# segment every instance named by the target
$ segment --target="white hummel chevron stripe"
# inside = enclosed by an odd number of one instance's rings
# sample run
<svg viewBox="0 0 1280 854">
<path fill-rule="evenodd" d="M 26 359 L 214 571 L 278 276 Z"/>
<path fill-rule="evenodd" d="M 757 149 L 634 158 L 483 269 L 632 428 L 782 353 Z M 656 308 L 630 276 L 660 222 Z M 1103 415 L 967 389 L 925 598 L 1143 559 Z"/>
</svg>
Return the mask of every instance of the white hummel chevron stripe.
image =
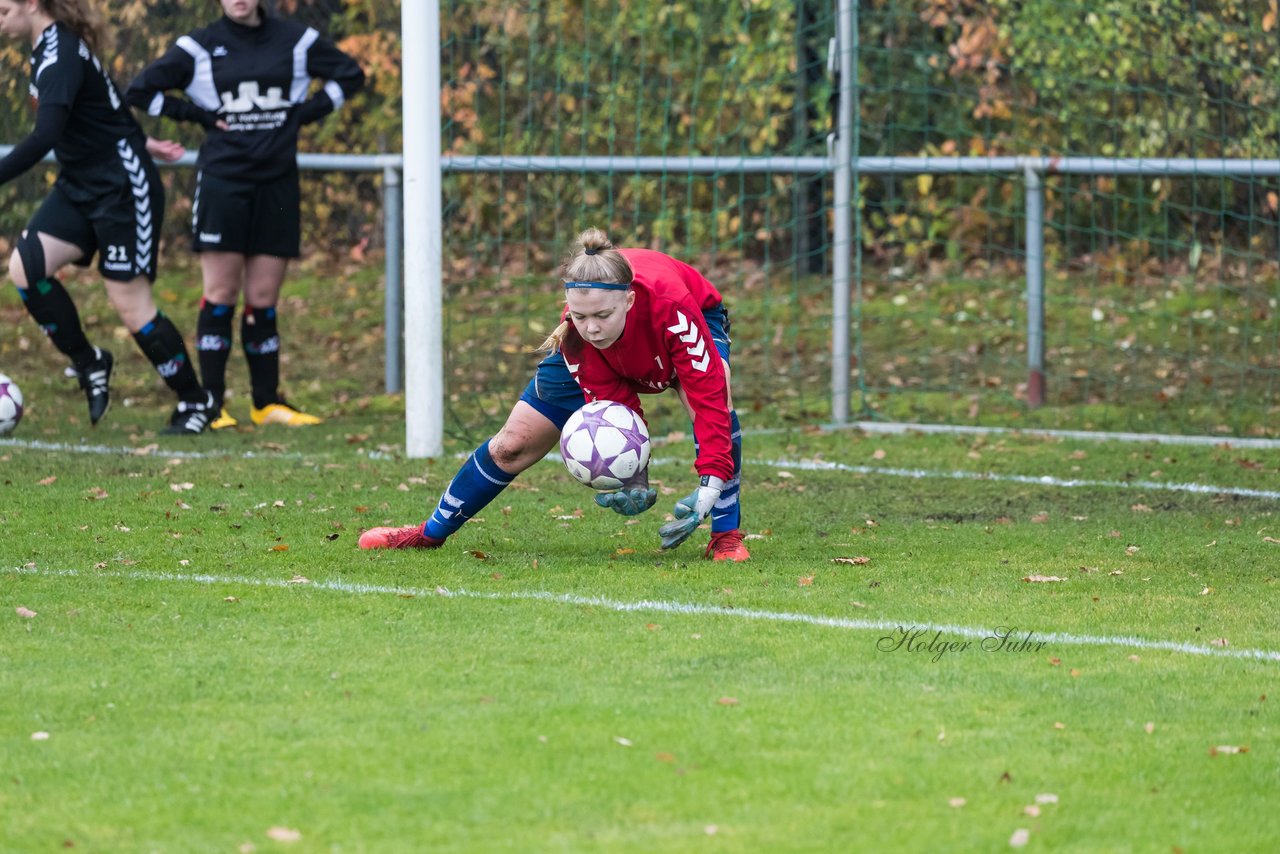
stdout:
<svg viewBox="0 0 1280 854">
<path fill-rule="evenodd" d="M 150 184 L 142 162 L 127 140 L 122 139 L 117 142 L 118 153 L 132 185 L 132 192 L 135 197 L 135 224 L 134 271 L 138 274 L 145 274 L 152 264 L 153 228 L 150 193 Z"/>
<path fill-rule="evenodd" d="M 691 366 L 696 370 L 702 372 L 706 371 L 710 362 L 710 354 L 706 354 L 700 361 L 694 361 Z"/>
<path fill-rule="evenodd" d="M 677 324 L 670 327 L 668 327 L 668 331 L 674 334 L 680 334 L 689 329 L 690 325 L 688 320 L 682 312 L 677 311 Z"/>
<path fill-rule="evenodd" d="M 694 346 L 687 348 L 687 352 L 695 359 L 702 357 L 706 351 L 706 346 L 704 341 L 700 338 L 698 338 Z"/>
<path fill-rule="evenodd" d="M 34 78 L 38 83 L 40 77 L 46 68 L 55 64 L 57 60 L 58 40 L 56 27 L 51 25 L 45 32 L 47 36 L 47 40 L 41 63 L 37 69 Z"/>
</svg>

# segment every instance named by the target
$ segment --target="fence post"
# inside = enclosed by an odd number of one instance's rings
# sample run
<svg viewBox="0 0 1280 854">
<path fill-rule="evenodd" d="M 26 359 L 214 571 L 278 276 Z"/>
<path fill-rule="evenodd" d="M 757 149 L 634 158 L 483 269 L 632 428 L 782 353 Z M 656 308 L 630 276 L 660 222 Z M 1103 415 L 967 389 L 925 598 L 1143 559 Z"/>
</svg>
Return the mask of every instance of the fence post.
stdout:
<svg viewBox="0 0 1280 854">
<path fill-rule="evenodd" d="M 1028 376 L 1026 398 L 1031 409 L 1043 406 L 1045 394 L 1044 275 L 1043 243 L 1044 239 L 1044 195 L 1042 177 L 1033 164 L 1024 166 L 1025 186 L 1025 248 L 1027 319 L 1027 348 Z"/>
<path fill-rule="evenodd" d="M 850 294 L 852 255 L 857 249 L 853 243 L 853 198 L 852 185 L 854 118 L 854 89 L 856 78 L 854 43 L 855 35 L 854 8 L 856 0 L 839 0 L 836 47 L 838 54 L 837 68 L 839 88 L 837 128 L 833 154 L 833 250 L 831 376 L 832 402 L 832 421 L 836 426 L 848 423 L 850 401 L 849 380 L 850 364 Z"/>
<path fill-rule="evenodd" d="M 403 250 L 402 183 L 399 170 L 389 166 L 383 169 L 383 202 L 385 258 L 384 327 L 385 364 L 384 371 L 385 390 L 389 395 L 403 390 L 402 339 L 403 333 Z"/>
</svg>

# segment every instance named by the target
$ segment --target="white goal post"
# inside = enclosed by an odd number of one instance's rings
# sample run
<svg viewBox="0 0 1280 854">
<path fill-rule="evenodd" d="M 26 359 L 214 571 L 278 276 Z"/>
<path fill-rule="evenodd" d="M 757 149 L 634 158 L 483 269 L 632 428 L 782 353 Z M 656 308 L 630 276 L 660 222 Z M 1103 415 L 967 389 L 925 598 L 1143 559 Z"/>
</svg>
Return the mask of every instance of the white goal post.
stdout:
<svg viewBox="0 0 1280 854">
<path fill-rule="evenodd" d="M 401 5 L 402 45 L 402 88 L 404 176 L 404 288 L 406 453 L 409 458 L 438 457 L 443 454 L 444 408 L 442 166 L 441 162 L 440 45 L 439 4 L 433 0 L 406 0 Z"/>
</svg>

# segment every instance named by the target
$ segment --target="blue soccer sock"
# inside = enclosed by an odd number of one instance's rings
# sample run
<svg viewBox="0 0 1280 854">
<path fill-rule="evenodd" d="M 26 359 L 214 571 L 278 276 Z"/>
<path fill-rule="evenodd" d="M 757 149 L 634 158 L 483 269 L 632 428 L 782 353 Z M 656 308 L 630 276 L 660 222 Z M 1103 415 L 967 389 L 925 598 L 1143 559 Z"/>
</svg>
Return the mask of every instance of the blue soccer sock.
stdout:
<svg viewBox="0 0 1280 854">
<path fill-rule="evenodd" d="M 489 440 L 478 447 L 459 470 L 441 497 L 436 509 L 423 527 L 423 534 L 441 541 L 454 533 L 467 521 L 496 498 L 515 476 L 500 469 L 493 460 L 489 451 Z"/>
<path fill-rule="evenodd" d="M 739 498 L 742 461 L 742 439 L 740 423 L 736 411 L 730 410 L 731 450 L 734 468 L 732 477 L 726 481 L 719 498 L 713 507 L 711 515 L 711 529 L 714 534 L 737 529 L 740 523 L 740 505 Z M 695 438 L 695 456 L 700 452 L 700 446 Z"/>
<path fill-rule="evenodd" d="M 711 532 L 718 533 L 738 529 L 740 524 L 740 505 L 739 498 L 742 463 L 742 436 L 740 424 L 736 411 L 730 411 L 732 451 L 734 469 L 732 478 L 725 483 L 720 496 L 713 508 L 711 516 Z"/>
</svg>

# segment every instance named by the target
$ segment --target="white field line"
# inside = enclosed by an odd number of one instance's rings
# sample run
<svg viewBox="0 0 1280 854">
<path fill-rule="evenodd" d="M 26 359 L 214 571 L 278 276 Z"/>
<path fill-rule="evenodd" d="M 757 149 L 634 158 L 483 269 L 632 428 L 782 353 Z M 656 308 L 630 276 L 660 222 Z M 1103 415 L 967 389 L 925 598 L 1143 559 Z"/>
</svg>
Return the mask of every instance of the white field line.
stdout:
<svg viewBox="0 0 1280 854">
<path fill-rule="evenodd" d="M 931 424 L 919 424 L 892 422 L 859 421 L 844 425 L 823 425 L 823 430 L 832 431 L 853 429 L 869 433 L 902 435 L 915 432 L 950 435 L 1017 435 L 1033 437 L 1065 438 L 1089 441 L 1112 441 L 1179 445 L 1218 446 L 1235 448 L 1280 449 L 1280 439 L 1242 437 L 1094 431 Z"/>
<path fill-rule="evenodd" d="M 1270 499 L 1280 499 L 1280 491 L 1193 483 L 1178 483 L 1143 480 L 1123 481 L 1106 480 L 1066 479 L 1046 475 L 1041 476 L 955 470 L 949 471 L 895 468 L 845 464 L 836 462 L 808 460 L 753 460 L 752 464 L 784 469 L 791 468 L 814 471 L 832 471 L 924 479 L 947 479 L 1019 483 L 1066 488 L 1095 487 L 1183 492 L 1214 495 L 1221 494 Z"/>
<path fill-rule="evenodd" d="M 223 459 L 231 457 L 250 458 L 294 458 L 302 455 L 294 453 L 259 453 L 252 451 L 231 452 L 226 450 L 212 451 L 192 451 L 167 448 L 157 445 L 150 445 L 134 447 L 115 447 L 100 445 L 49 442 L 38 440 L 10 439 L 0 439 L 0 448 L 10 447 L 20 449 L 46 451 L 61 453 L 77 453 L 110 456 L 120 456 L 191 459 Z"/>
<path fill-rule="evenodd" d="M 1280 491 L 1193 483 L 1168 483 L 1144 480 L 1126 481 L 1067 479 L 1045 475 L 1041 476 L 955 470 L 949 471 L 852 465 L 834 462 L 809 460 L 756 460 L 746 460 L 748 465 L 815 471 L 830 471 L 922 479 L 946 479 L 1020 483 L 1063 488 L 1097 487 L 1121 489 L 1137 489 L 1217 495 L 1232 495 L 1276 500 L 1280 498 Z M 0 439 L 0 448 L 15 447 L 24 449 L 120 456 L 153 456 L 159 458 L 208 459 L 245 458 L 302 458 L 298 453 L 260 454 L 251 451 L 233 453 L 226 451 L 207 452 L 174 450 L 151 446 L 138 448 L 44 442 L 37 440 Z M 673 458 L 655 458 L 650 463 L 654 465 L 688 464 L 689 460 Z M 543 459 L 559 462 L 560 456 L 553 451 Z M 457 456 L 464 460 L 470 453 Z"/>
<path fill-rule="evenodd" d="M 615 612 L 664 613 L 807 625 L 853 631 L 899 632 L 916 630 L 977 640 L 993 636 L 993 629 L 957 625 L 885 620 L 868 620 L 659 600 L 620 601 L 607 598 L 545 591 L 490 593 L 438 587 L 434 589 L 367 584 L 339 581 L 311 581 L 304 584 L 290 581 L 233 576 L 140 572 L 57 570 L 22 567 L 9 570 L 21 575 L 64 577 L 113 578 L 122 580 L 274 588 L 299 587 L 355 595 L 393 595 L 398 597 L 467 599 L 495 601 L 535 601 L 553 604 L 596 607 Z M 1031 630 L 1034 640 L 1051 644 L 1163 651 L 1202 656 L 1280 662 L 1280 650 L 1220 648 L 1175 641 L 1146 639 L 1131 635 L 1095 635 Z M 1018 628 L 1013 633 L 1021 636 L 1024 629 Z"/>
</svg>

